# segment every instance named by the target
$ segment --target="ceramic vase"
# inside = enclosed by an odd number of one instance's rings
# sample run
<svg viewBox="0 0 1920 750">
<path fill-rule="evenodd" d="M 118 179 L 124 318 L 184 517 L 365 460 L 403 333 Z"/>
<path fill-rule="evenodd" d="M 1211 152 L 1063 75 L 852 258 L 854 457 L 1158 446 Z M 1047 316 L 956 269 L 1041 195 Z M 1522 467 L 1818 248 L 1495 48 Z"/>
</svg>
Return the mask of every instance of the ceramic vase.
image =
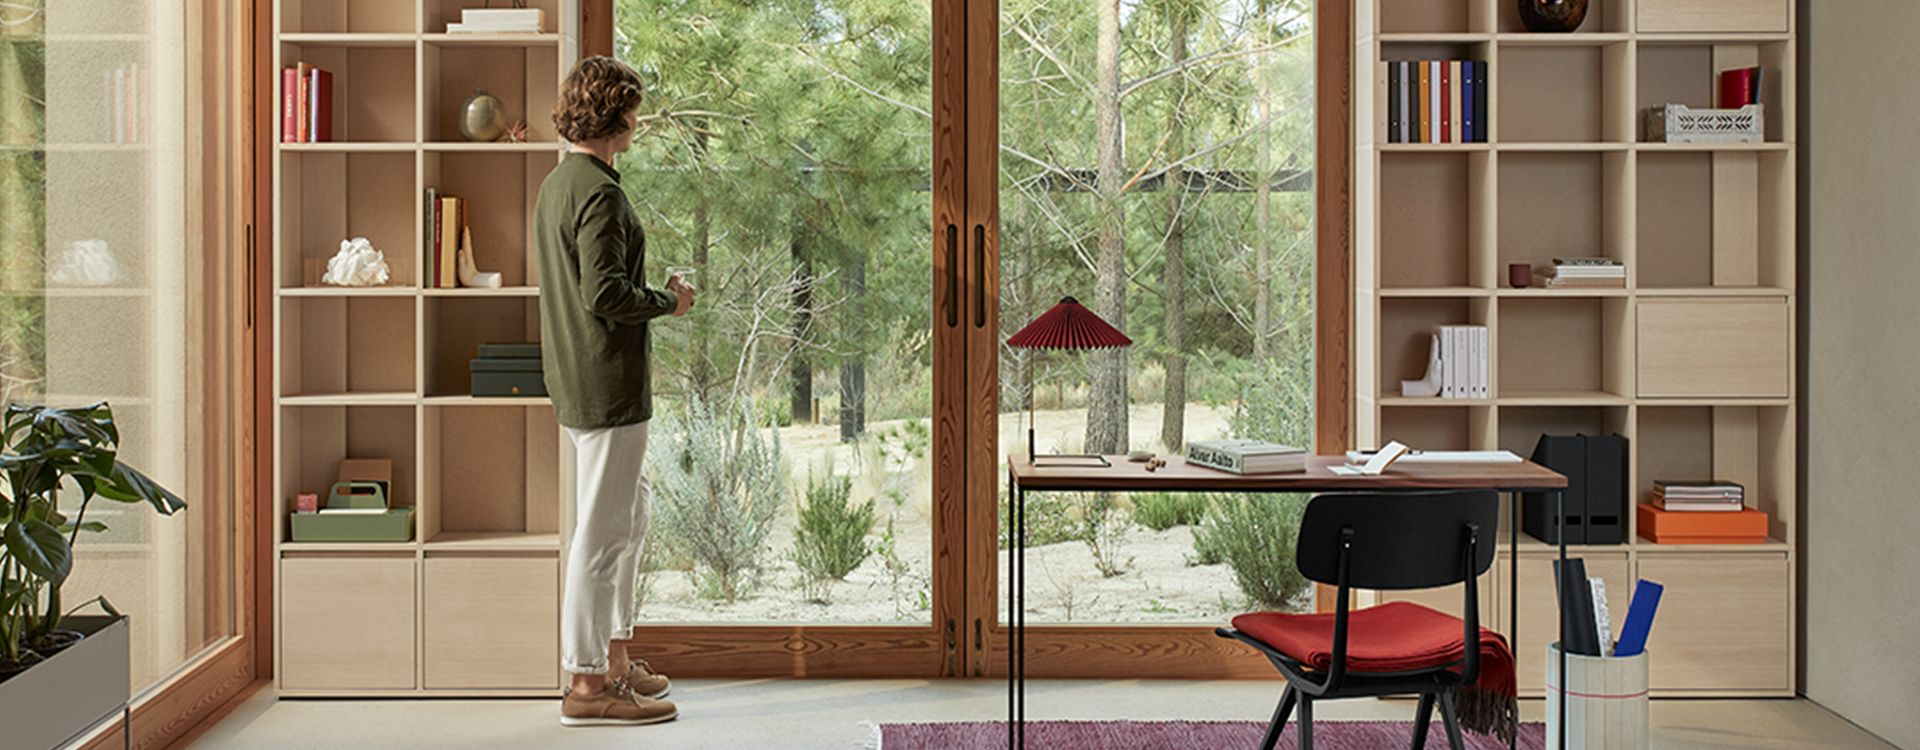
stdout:
<svg viewBox="0 0 1920 750">
<path fill-rule="evenodd" d="M 471 141 L 482 142 L 491 142 L 499 139 L 506 129 L 504 106 L 500 99 L 482 90 L 477 90 L 462 104 L 459 115 L 459 128 L 462 136 Z"/>
<path fill-rule="evenodd" d="M 1529 31 L 1562 33 L 1575 31 L 1584 21 L 1588 6 L 1588 0 L 1516 0 L 1519 17 Z"/>
</svg>

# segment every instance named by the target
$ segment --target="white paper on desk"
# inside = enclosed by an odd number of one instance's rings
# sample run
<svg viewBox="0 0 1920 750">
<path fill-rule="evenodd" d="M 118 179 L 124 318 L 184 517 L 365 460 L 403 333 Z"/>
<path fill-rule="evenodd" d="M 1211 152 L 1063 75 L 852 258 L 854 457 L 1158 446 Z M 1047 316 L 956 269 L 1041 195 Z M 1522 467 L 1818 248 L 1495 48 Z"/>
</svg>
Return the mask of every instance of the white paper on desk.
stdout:
<svg viewBox="0 0 1920 750">
<path fill-rule="evenodd" d="M 1337 475 L 1350 476 L 1365 475 L 1369 476 L 1382 474 L 1389 466 L 1406 454 L 1409 450 L 1407 446 L 1396 441 L 1390 441 L 1363 464 L 1358 466 L 1351 465 L 1333 466 L 1330 470 Z"/>
<path fill-rule="evenodd" d="M 1497 450 L 1493 451 L 1410 451 L 1399 459 L 1399 462 L 1412 463 L 1520 463 L 1523 459 L 1510 451 Z M 1366 462 L 1376 455 L 1374 452 L 1350 451 L 1345 455 L 1349 462 L 1357 464 Z"/>
</svg>

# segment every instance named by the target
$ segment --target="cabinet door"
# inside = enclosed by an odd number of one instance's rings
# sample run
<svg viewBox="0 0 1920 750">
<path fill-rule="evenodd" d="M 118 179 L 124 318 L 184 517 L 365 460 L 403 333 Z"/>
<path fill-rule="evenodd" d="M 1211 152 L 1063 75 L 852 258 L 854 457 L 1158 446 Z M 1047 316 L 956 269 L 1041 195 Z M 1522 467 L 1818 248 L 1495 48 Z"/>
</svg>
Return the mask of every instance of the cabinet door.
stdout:
<svg viewBox="0 0 1920 750">
<path fill-rule="evenodd" d="M 1520 565 L 1519 640 L 1516 656 L 1517 683 L 1524 695 L 1537 696 L 1544 693 L 1546 663 L 1543 644 L 1559 640 L 1555 585 L 1552 573 L 1554 554 L 1542 552 L 1522 552 Z M 1624 618 L 1632 580 L 1625 547 L 1619 551 L 1598 553 L 1585 551 L 1569 555 L 1584 559 L 1588 577 L 1601 577 L 1605 583 L 1611 621 L 1616 629 Z M 1496 565 L 1499 582 L 1498 598 L 1506 602 L 1511 570 L 1504 549 Z M 1503 612 L 1495 629 L 1503 634 L 1509 631 L 1508 616 Z"/>
<path fill-rule="evenodd" d="M 334 690 L 413 689 L 415 685 L 415 561 L 411 555 L 403 557 L 289 557 L 281 562 L 280 600 L 281 682 L 285 688 L 299 690 Z"/>
<path fill-rule="evenodd" d="M 1788 31 L 1788 0 L 1638 0 L 1637 27 L 1639 32 L 1734 32 L 1783 33 Z"/>
<path fill-rule="evenodd" d="M 1734 299 L 1698 299 L 1644 300 L 1638 306 L 1637 392 L 1640 397 L 1764 397 L 1783 398 L 1789 395 L 1790 349 L 1790 309 L 1784 298 L 1742 298 Z"/>
<path fill-rule="evenodd" d="M 551 557 L 428 557 L 425 564 L 425 687 L 432 689 L 492 688 L 499 689 L 558 689 L 559 683 L 558 616 L 558 560 Z"/>
<path fill-rule="evenodd" d="M 1648 641 L 1651 687 L 1657 691 L 1790 691 L 1790 658 L 1791 603 L 1787 586 L 1790 573 L 1785 555 L 1780 553 L 1641 553 L 1638 576 L 1662 584 L 1665 590 Z"/>
</svg>

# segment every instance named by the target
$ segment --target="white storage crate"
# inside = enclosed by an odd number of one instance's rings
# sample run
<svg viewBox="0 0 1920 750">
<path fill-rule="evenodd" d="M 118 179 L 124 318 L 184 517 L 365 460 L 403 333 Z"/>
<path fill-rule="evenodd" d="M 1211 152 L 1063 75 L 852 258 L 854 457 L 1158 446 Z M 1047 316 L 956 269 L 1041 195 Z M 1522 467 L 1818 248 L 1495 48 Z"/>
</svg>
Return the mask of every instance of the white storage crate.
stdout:
<svg viewBox="0 0 1920 750">
<path fill-rule="evenodd" d="M 1692 108 L 1682 104 L 1669 103 L 1662 108 L 1649 109 L 1647 117 L 1647 128 L 1650 139 L 1672 143 L 1758 143 L 1764 140 L 1765 129 L 1763 105 L 1751 104 L 1735 109 Z"/>
</svg>

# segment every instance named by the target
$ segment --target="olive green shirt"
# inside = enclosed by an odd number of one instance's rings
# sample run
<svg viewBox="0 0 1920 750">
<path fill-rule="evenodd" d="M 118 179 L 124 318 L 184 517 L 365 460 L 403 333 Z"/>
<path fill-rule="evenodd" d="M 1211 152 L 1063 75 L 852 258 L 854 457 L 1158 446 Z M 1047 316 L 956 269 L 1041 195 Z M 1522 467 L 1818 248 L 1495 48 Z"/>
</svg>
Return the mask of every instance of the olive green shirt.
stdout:
<svg viewBox="0 0 1920 750">
<path fill-rule="evenodd" d="M 590 154 L 570 152 L 542 183 L 534 213 L 534 235 L 540 274 L 540 312 L 544 376 L 558 423 L 569 428 L 594 429 L 634 424 L 651 419 L 649 320 L 671 313 L 677 306 L 676 296 L 644 285 L 645 236 L 612 168 Z"/>
</svg>

